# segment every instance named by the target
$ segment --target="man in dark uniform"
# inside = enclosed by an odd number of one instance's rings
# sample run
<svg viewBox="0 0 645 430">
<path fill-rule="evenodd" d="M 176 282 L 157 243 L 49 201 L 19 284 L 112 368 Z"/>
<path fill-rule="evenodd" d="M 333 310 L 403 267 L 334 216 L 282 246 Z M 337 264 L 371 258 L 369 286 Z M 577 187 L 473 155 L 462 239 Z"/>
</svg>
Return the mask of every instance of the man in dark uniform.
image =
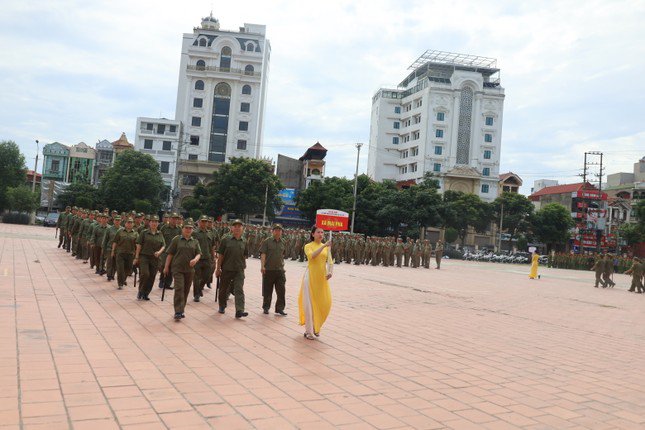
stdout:
<svg viewBox="0 0 645 430">
<path fill-rule="evenodd" d="M 174 319 L 178 320 L 185 317 L 184 312 L 194 273 L 194 267 L 200 259 L 201 255 L 201 251 L 198 240 L 192 237 L 193 228 L 192 219 L 188 218 L 183 225 L 181 234 L 173 238 L 167 249 L 167 256 L 163 272 L 165 276 L 170 276 L 171 272 L 174 279 Z"/>
<path fill-rule="evenodd" d="M 165 242 L 167 247 L 169 246 L 173 238 L 180 235 L 182 231 L 181 227 L 177 226 L 180 220 L 180 216 L 176 213 L 172 213 L 169 219 L 169 223 L 161 227 L 160 231 L 164 237 Z M 167 276 L 162 272 L 165 267 L 165 261 L 167 257 L 167 248 L 165 252 L 161 254 L 160 266 L 162 270 L 160 277 L 159 288 L 171 289 L 173 277 L 171 271 Z"/>
<path fill-rule="evenodd" d="M 193 230 L 192 237 L 198 240 L 200 245 L 201 255 L 199 262 L 195 265 L 193 284 L 193 294 L 195 302 L 199 302 L 203 294 L 204 287 L 209 280 L 209 278 L 212 273 L 212 267 L 215 255 L 215 251 L 212 234 L 207 230 L 208 216 L 202 215 L 199 221 L 198 228 Z"/>
<path fill-rule="evenodd" d="M 112 246 L 112 255 L 116 258 L 117 276 L 118 289 L 122 289 L 127 284 L 126 279 L 132 272 L 133 263 L 135 250 L 136 250 L 136 243 L 138 236 L 137 232 L 133 230 L 133 218 L 128 218 L 125 223 L 125 228 L 118 231 L 115 236 Z"/>
<path fill-rule="evenodd" d="M 603 282 L 609 287 L 613 287 L 616 285 L 611 278 L 613 271 L 613 262 L 609 254 L 605 254 L 603 258 L 604 262 L 603 271 L 602 278 L 603 276 Z"/>
<path fill-rule="evenodd" d="M 263 301 L 263 310 L 264 314 L 268 314 L 272 299 L 273 290 L 275 289 L 276 295 L 275 313 L 284 316 L 288 315 L 284 312 L 285 306 L 285 288 L 286 280 L 284 266 L 285 244 L 282 238 L 283 228 L 281 224 L 274 224 L 272 231 L 272 236 L 263 241 L 260 248 L 261 258 L 262 287 Z"/>
<path fill-rule="evenodd" d="M 604 271 L 605 263 L 604 259 L 600 256 L 599 256 L 590 270 L 593 270 L 595 273 L 595 283 L 593 287 L 598 288 L 599 283 L 604 288 L 608 287 L 602 279 L 602 275 Z"/>
<path fill-rule="evenodd" d="M 216 268 L 216 277 L 220 277 L 219 306 L 219 313 L 223 314 L 227 305 L 227 300 L 231 290 L 235 296 L 236 318 L 241 318 L 249 315 L 245 310 L 245 298 L 243 288 L 245 275 L 246 261 L 248 257 L 246 240 L 242 237 L 244 226 L 241 220 L 237 219 L 232 222 L 231 229 L 231 234 L 223 238 L 220 243 Z"/>
<path fill-rule="evenodd" d="M 439 240 L 436 245 L 435 250 L 435 255 L 436 269 L 440 269 L 441 262 L 444 248 L 443 241 Z"/>
<path fill-rule="evenodd" d="M 107 215 L 102 213 L 98 214 L 98 225 L 94 228 L 90 242 L 92 246 L 93 260 L 96 267 L 95 273 L 101 275 L 105 273 L 103 262 L 103 244 L 106 233 L 108 229 L 107 222 Z"/>
<path fill-rule="evenodd" d="M 112 245 L 117 232 L 121 229 L 121 217 L 118 215 L 114 215 L 113 220 L 113 225 L 108 228 L 104 237 L 102 248 L 104 250 L 103 257 L 107 275 L 107 281 L 114 280 L 114 275 L 116 270 L 116 266 L 115 259 L 112 255 Z"/>
<path fill-rule="evenodd" d="M 67 220 L 69 213 L 70 215 L 71 210 L 70 206 L 66 206 L 65 212 L 60 213 L 57 222 L 56 227 L 58 231 L 59 235 L 59 239 L 58 248 L 64 245 L 67 235 Z"/>
<path fill-rule="evenodd" d="M 164 250 L 166 245 L 164 238 L 158 228 L 159 221 L 158 216 L 154 215 L 150 218 L 149 225 L 149 229 L 145 229 L 137 238 L 136 252 L 135 256 L 134 265 L 140 267 L 140 276 L 139 289 L 137 297 L 138 300 L 149 300 L 149 296 L 159 267 L 159 257 Z"/>
</svg>

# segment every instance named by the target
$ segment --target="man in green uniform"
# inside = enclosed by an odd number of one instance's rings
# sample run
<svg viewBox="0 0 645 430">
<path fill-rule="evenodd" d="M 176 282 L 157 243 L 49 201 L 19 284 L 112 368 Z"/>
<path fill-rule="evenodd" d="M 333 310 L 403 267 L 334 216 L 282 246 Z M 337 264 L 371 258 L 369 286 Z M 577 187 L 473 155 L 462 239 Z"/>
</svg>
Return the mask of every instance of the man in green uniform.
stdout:
<svg viewBox="0 0 645 430">
<path fill-rule="evenodd" d="M 441 262 L 444 248 L 443 241 L 439 240 L 438 239 L 435 249 L 435 255 L 436 269 L 440 269 Z"/>
<path fill-rule="evenodd" d="M 105 273 L 104 267 L 103 250 L 103 244 L 106 233 L 108 229 L 107 222 L 107 215 L 102 213 L 98 215 L 98 225 L 94 229 L 90 241 L 92 246 L 93 260 L 95 262 L 96 268 L 95 273 L 101 275 Z"/>
<path fill-rule="evenodd" d="M 108 228 L 104 237 L 102 248 L 104 250 L 103 254 L 104 258 L 104 263 L 106 270 L 107 277 L 107 281 L 115 280 L 114 279 L 116 268 L 116 264 L 115 259 L 112 255 L 112 245 L 117 232 L 121 229 L 121 217 L 118 215 L 113 215 L 113 225 Z"/>
<path fill-rule="evenodd" d="M 613 287 L 616 285 L 611 278 L 613 271 L 613 262 L 609 254 L 605 254 L 603 260 L 604 260 L 603 273 L 603 282 L 609 287 Z"/>
<path fill-rule="evenodd" d="M 215 256 L 215 250 L 212 235 L 207 229 L 208 220 L 208 216 L 202 215 L 199 221 L 198 228 L 193 230 L 192 235 L 199 242 L 201 253 L 200 259 L 194 268 L 193 291 L 194 301 L 198 303 L 203 295 L 203 289 L 208 281 L 213 269 L 213 264 Z"/>
<path fill-rule="evenodd" d="M 58 248 L 64 245 L 67 234 L 67 218 L 71 210 L 70 206 L 67 206 L 64 212 L 60 213 L 57 221 L 56 228 L 58 230 L 59 238 Z"/>
<path fill-rule="evenodd" d="M 429 269 L 430 267 L 430 262 L 432 251 L 432 247 L 429 241 L 428 240 L 424 240 L 423 244 L 422 253 L 422 264 L 424 268 Z"/>
<path fill-rule="evenodd" d="M 84 231 L 85 239 L 85 245 L 86 251 L 84 265 L 90 260 L 90 268 L 93 268 L 94 264 L 91 240 L 93 236 L 93 232 L 96 225 L 98 225 L 95 219 L 97 215 L 97 211 L 91 211 L 89 215 L 89 219 L 90 221 L 87 225 Z"/>
<path fill-rule="evenodd" d="M 286 280 L 284 266 L 285 244 L 282 237 L 283 229 L 282 224 L 274 224 L 272 231 L 272 237 L 265 239 L 260 246 L 261 258 L 262 288 L 263 300 L 263 313 L 268 315 L 272 300 L 273 291 L 275 288 L 276 296 L 275 313 L 284 316 L 288 315 L 284 311 L 286 302 L 285 297 L 285 288 Z"/>
<path fill-rule="evenodd" d="M 162 270 L 165 268 L 165 261 L 167 257 L 167 248 L 172 241 L 173 238 L 180 235 L 182 231 L 178 224 L 181 218 L 177 213 L 172 213 L 169 219 L 169 223 L 161 227 L 160 231 L 164 237 L 164 240 L 166 244 L 166 250 L 161 256 L 160 266 Z M 171 289 L 173 279 L 171 270 L 167 276 L 162 272 L 160 276 L 159 288 Z"/>
<path fill-rule="evenodd" d="M 137 232 L 133 230 L 133 218 L 128 218 L 125 223 L 125 228 L 118 231 L 115 236 L 112 246 L 112 255 L 116 258 L 117 277 L 118 289 L 121 289 L 127 285 L 126 279 L 132 272 L 133 263 L 135 250 L 136 250 L 136 243 L 138 236 Z"/>
<path fill-rule="evenodd" d="M 249 315 L 245 310 L 245 298 L 243 288 L 245 278 L 244 271 L 246 267 L 246 260 L 248 257 L 246 241 L 243 236 L 244 225 L 241 220 L 237 219 L 233 221 L 231 228 L 231 234 L 223 238 L 220 243 L 216 268 L 216 277 L 220 277 L 219 306 L 219 313 L 223 314 L 227 305 L 227 300 L 231 290 L 235 296 L 236 318 L 241 318 Z"/>
<path fill-rule="evenodd" d="M 154 215 L 150 218 L 149 225 L 149 229 L 146 229 L 138 236 L 137 241 L 134 264 L 140 268 L 140 276 L 139 289 L 137 297 L 138 300 L 149 300 L 149 296 L 159 267 L 159 257 L 164 250 L 166 245 L 164 238 L 160 231 L 158 230 L 159 220 L 158 216 Z"/>
<path fill-rule="evenodd" d="M 82 249 L 80 245 L 80 239 L 81 227 L 83 223 L 85 217 L 85 213 L 83 209 L 79 209 L 77 212 L 77 217 L 73 223 L 72 236 L 72 245 L 73 251 L 72 256 L 80 260 L 81 256 L 80 254 Z"/>
<path fill-rule="evenodd" d="M 600 255 L 596 260 L 594 264 L 591 269 L 595 272 L 595 283 L 593 287 L 598 288 L 599 283 L 604 288 L 608 287 L 607 286 L 603 280 L 601 278 L 604 271 L 605 263 L 604 259 Z"/>
<path fill-rule="evenodd" d="M 408 238 L 407 237 L 406 241 L 403 246 L 404 260 L 404 267 L 409 267 L 410 259 L 412 251 L 413 244 L 412 243 L 412 239 Z"/>
<path fill-rule="evenodd" d="M 643 293 L 643 276 L 645 269 L 645 267 L 638 257 L 635 257 L 634 256 L 632 266 L 624 273 L 632 276 L 631 288 L 627 291 L 639 293 L 637 294 Z"/>
<path fill-rule="evenodd" d="M 402 238 L 399 237 L 395 246 L 394 253 L 394 254 L 396 258 L 396 266 L 400 268 L 402 265 L 403 247 L 404 247 Z"/>
<path fill-rule="evenodd" d="M 193 228 L 192 219 L 188 218 L 183 224 L 181 234 L 173 238 L 167 249 L 167 257 L 165 261 L 164 272 L 164 276 L 170 276 L 171 272 L 174 279 L 174 319 L 178 320 L 185 317 L 184 312 L 194 273 L 194 268 L 200 259 L 201 255 L 201 251 L 198 240 L 192 237 Z"/>
</svg>

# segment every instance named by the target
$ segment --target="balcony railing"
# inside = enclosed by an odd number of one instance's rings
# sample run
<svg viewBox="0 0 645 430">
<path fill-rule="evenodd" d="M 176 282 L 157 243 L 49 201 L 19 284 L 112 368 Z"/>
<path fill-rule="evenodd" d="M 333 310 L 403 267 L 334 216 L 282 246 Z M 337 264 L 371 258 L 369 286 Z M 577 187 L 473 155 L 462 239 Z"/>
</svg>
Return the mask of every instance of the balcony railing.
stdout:
<svg viewBox="0 0 645 430">
<path fill-rule="evenodd" d="M 188 65 L 186 70 L 193 71 L 201 71 L 212 72 L 227 73 L 244 76 L 261 77 L 261 72 L 252 71 L 248 71 L 240 69 L 232 68 L 225 68 L 209 66 L 202 66 Z"/>
</svg>

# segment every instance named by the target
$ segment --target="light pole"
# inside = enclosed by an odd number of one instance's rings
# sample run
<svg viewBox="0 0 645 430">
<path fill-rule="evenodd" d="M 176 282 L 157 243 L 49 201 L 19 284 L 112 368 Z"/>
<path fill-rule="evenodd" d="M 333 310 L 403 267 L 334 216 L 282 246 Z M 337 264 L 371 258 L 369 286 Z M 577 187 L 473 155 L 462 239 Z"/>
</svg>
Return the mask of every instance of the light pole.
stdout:
<svg viewBox="0 0 645 430">
<path fill-rule="evenodd" d="M 504 204 L 502 201 L 501 206 L 500 224 L 499 227 L 499 240 L 498 251 L 501 252 L 502 250 L 502 231 L 503 227 L 504 209 Z"/>
<path fill-rule="evenodd" d="M 35 141 L 37 144 L 37 152 L 35 160 L 35 165 L 33 178 L 32 183 L 32 192 L 35 192 L 36 179 L 38 162 L 39 156 L 39 140 L 35 140 Z"/>
<path fill-rule="evenodd" d="M 355 215 L 356 211 L 357 189 L 358 170 L 359 166 L 360 152 L 363 143 L 356 143 L 355 145 L 357 149 L 357 155 L 356 168 L 354 186 L 353 201 L 353 205 L 351 225 L 351 233 L 354 234 Z"/>
</svg>

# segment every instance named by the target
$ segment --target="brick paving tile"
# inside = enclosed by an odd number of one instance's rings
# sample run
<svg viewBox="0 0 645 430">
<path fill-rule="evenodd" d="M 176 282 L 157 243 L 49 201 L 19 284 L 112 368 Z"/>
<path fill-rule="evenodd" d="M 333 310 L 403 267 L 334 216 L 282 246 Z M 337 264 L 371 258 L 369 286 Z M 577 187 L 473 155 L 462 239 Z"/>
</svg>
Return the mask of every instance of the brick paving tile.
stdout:
<svg viewBox="0 0 645 430">
<path fill-rule="evenodd" d="M 539 428 L 636 428 L 645 426 L 645 328 L 642 324 L 643 297 L 627 293 L 628 277 L 615 274 L 618 285 L 609 291 L 592 288 L 593 273 L 541 268 L 539 282 L 527 280 L 528 266 L 504 265 L 447 260 L 440 270 L 337 265 L 332 283 L 334 308 L 318 340 L 306 341 L 298 324 L 296 298 L 305 264 L 287 261 L 288 318 L 261 315 L 260 262 L 249 259 L 245 287 L 249 317 L 242 321 L 216 312 L 212 290 L 206 290 L 202 303 L 188 303 L 185 321 L 172 321 L 172 290 L 164 303 L 156 286 L 149 302 L 137 302 L 132 286 L 121 291 L 57 248 L 50 229 L 0 224 L 0 406 L 0 426 L 23 428 L 188 428 Z"/>
</svg>

